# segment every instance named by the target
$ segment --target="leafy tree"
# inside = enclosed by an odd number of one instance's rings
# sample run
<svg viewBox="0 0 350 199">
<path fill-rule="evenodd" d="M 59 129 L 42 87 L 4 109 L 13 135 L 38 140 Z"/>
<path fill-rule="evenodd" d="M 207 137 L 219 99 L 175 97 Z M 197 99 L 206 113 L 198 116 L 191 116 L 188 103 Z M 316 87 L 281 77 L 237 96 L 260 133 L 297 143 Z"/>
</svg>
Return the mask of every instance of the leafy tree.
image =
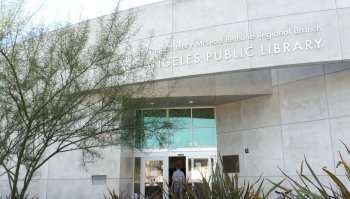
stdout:
<svg viewBox="0 0 350 199">
<path fill-rule="evenodd" d="M 85 21 L 75 25 L 58 25 L 54 27 L 49 27 L 42 25 L 33 26 L 29 19 L 21 20 L 22 1 L 10 1 L 2 0 L 1 5 L 2 11 L 0 35 L 0 157 L 2 173 L 7 175 L 11 191 L 10 199 L 25 198 L 28 187 L 31 181 L 40 167 L 57 154 L 78 150 L 83 152 L 83 161 L 90 161 L 101 156 L 98 149 L 111 146 L 121 147 L 125 146 L 134 147 L 135 130 L 142 128 L 135 120 L 134 111 L 145 106 L 146 98 L 155 97 L 153 78 L 155 74 L 155 66 L 143 67 L 159 60 L 164 54 L 150 57 L 147 52 L 147 45 L 150 41 L 144 43 L 131 41 L 140 29 L 134 23 L 137 17 L 137 13 L 131 10 L 122 12 L 115 12 L 108 16 L 91 21 Z M 156 136 L 161 143 L 166 135 L 161 131 L 170 126 L 166 122 L 160 123 L 155 119 L 142 127 Z"/>
</svg>

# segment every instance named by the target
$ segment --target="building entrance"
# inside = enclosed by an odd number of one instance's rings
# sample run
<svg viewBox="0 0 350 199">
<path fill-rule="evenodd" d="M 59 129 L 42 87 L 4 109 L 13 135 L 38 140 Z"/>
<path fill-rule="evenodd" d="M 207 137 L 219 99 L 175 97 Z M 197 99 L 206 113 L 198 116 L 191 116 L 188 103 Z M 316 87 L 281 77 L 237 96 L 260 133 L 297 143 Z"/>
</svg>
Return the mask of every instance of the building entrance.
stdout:
<svg viewBox="0 0 350 199">
<path fill-rule="evenodd" d="M 170 188 L 173 182 L 172 178 L 173 174 L 176 170 L 176 166 L 180 164 L 181 170 L 185 175 L 186 177 L 186 157 L 182 156 L 177 156 L 179 157 L 169 157 L 169 174 L 168 176 Z"/>
<path fill-rule="evenodd" d="M 175 170 L 176 172 L 176 165 L 180 165 L 186 177 L 186 181 L 192 185 L 201 183 L 203 176 L 208 179 L 216 162 L 216 150 L 205 150 L 201 151 L 192 151 L 177 153 L 179 152 L 155 153 L 141 154 L 144 157 L 135 157 L 134 187 L 134 193 L 137 193 L 141 198 L 145 198 L 156 195 L 160 198 L 166 198 L 168 197 L 163 195 L 163 190 L 168 190 L 172 183 L 172 175 Z"/>
</svg>

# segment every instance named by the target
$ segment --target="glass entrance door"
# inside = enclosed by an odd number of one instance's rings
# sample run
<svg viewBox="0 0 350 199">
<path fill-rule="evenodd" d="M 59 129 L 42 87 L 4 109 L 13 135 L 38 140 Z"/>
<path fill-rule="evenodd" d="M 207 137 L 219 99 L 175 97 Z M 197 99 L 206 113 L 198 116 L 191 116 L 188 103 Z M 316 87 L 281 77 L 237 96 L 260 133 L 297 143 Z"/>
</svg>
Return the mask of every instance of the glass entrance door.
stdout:
<svg viewBox="0 0 350 199">
<path fill-rule="evenodd" d="M 145 198 L 149 198 L 152 196 L 159 196 L 155 198 L 163 198 L 163 189 L 166 189 L 167 187 L 165 183 L 168 179 L 167 178 L 167 171 L 168 165 L 167 158 L 163 157 L 144 157 L 146 158 L 142 158 L 141 167 L 141 192 Z M 142 198 L 144 197 L 139 197 Z"/>
<path fill-rule="evenodd" d="M 187 175 L 188 183 L 195 185 L 201 184 L 204 176 L 208 181 L 216 162 L 216 158 L 215 154 L 210 156 L 192 156 L 186 157 L 187 171 Z"/>
</svg>

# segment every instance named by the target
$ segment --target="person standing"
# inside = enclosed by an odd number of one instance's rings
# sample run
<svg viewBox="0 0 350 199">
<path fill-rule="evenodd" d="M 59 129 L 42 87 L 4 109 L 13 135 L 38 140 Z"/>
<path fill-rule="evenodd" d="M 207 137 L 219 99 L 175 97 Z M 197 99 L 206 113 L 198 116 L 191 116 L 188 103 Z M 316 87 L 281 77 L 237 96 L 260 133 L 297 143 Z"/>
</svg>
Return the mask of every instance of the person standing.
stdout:
<svg viewBox="0 0 350 199">
<path fill-rule="evenodd" d="M 172 177 L 173 181 L 172 186 L 171 184 L 171 189 L 174 190 L 175 194 L 177 195 L 179 199 L 182 199 L 183 197 L 183 185 L 185 182 L 185 177 L 184 173 L 179 169 L 181 169 L 180 165 L 177 165 L 176 168 L 177 170 L 174 172 Z"/>
</svg>

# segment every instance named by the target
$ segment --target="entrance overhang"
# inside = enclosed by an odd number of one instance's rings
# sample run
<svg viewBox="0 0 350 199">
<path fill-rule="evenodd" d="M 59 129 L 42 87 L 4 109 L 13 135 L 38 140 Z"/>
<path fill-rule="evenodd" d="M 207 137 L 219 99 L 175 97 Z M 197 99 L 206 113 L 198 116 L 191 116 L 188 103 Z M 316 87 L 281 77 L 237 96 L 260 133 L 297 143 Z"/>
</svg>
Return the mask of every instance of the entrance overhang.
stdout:
<svg viewBox="0 0 350 199">
<path fill-rule="evenodd" d="M 146 99 L 147 108 L 178 107 L 188 107 L 211 106 L 215 106 L 237 101 L 257 97 L 259 96 L 272 94 L 272 87 L 271 70 L 262 70 L 260 71 L 252 71 L 236 73 L 218 74 L 206 76 L 186 78 L 181 79 L 157 82 L 155 87 L 156 91 L 153 93 L 169 93 L 169 96 L 163 97 L 151 96 Z"/>
</svg>

